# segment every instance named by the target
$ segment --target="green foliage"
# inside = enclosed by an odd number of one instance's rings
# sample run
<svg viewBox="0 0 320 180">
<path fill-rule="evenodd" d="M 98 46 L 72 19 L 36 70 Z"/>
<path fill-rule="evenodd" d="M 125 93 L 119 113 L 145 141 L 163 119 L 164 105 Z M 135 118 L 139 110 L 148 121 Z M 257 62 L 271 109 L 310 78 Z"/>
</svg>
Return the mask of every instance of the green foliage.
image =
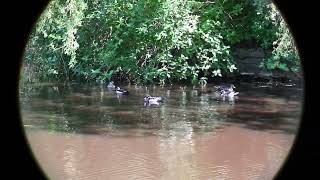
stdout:
<svg viewBox="0 0 320 180">
<path fill-rule="evenodd" d="M 268 9 L 266 16 L 266 19 L 271 20 L 268 22 L 272 22 L 273 26 L 276 29 L 273 31 L 274 37 L 272 43 L 273 47 L 272 56 L 268 58 L 263 62 L 261 66 L 268 70 L 279 70 L 284 71 L 299 72 L 301 69 L 301 65 L 299 59 L 298 53 L 293 39 L 287 26 L 283 18 L 280 13 L 272 3 L 266 6 Z"/>
<path fill-rule="evenodd" d="M 31 37 L 26 49 L 26 60 L 25 64 L 31 68 L 38 79 L 61 78 L 68 78 L 70 69 L 73 68 L 76 62 L 76 51 L 79 47 L 77 40 L 77 29 L 81 26 L 84 16 L 84 12 L 87 8 L 86 3 L 82 0 L 64 0 L 56 1 L 51 1 L 41 17 Z"/>
<path fill-rule="evenodd" d="M 252 0 L 252 3 L 255 8 L 256 9 L 252 12 L 256 15 L 252 16 L 252 25 L 250 26 L 250 30 L 255 38 L 264 49 L 268 49 L 273 47 L 272 46 L 273 42 L 277 40 L 276 33 L 278 27 L 274 24 L 275 19 L 273 6 L 270 0 Z"/>
<path fill-rule="evenodd" d="M 286 28 L 272 19 L 274 11 L 267 5 L 258 0 L 253 1 L 245 0 L 220 0 L 212 1 L 190 0 L 106 0 L 53 0 L 41 17 L 31 37 L 25 53 L 25 73 L 40 80 L 51 79 L 80 79 L 90 81 L 103 81 L 118 80 L 139 83 L 158 83 L 163 84 L 181 81 L 188 81 L 193 84 L 205 85 L 209 77 L 220 76 L 234 72 L 237 68 L 230 51 L 232 45 L 246 40 L 255 39 L 265 48 L 272 48 L 273 41 L 276 46 L 273 53 L 273 57 L 267 60 L 264 67 L 270 69 L 279 68 L 284 70 L 296 68 L 284 61 L 282 57 L 291 58 L 294 46 L 288 44 L 286 33 L 290 35 Z M 297 61 L 292 59 L 293 64 Z"/>
</svg>

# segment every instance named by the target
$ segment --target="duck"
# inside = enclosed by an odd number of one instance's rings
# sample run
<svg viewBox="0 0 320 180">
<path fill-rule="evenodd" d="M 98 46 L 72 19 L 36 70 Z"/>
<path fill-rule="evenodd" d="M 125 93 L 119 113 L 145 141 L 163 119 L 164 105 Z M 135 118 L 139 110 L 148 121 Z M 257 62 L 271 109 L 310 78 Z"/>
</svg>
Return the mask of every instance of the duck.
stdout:
<svg viewBox="0 0 320 180">
<path fill-rule="evenodd" d="M 144 102 L 163 102 L 163 98 L 161 97 L 153 97 L 149 95 L 146 95 L 144 98 Z"/>
<path fill-rule="evenodd" d="M 232 92 L 228 91 L 222 91 L 221 94 L 221 96 L 224 96 L 233 97 L 239 94 L 239 92 L 230 91 Z"/>
<path fill-rule="evenodd" d="M 217 90 L 220 94 L 223 97 L 227 97 L 231 98 L 239 94 L 239 92 L 235 92 L 233 88 L 234 88 L 236 87 L 232 84 L 228 85 L 224 85 L 216 86 Z"/>
<path fill-rule="evenodd" d="M 109 82 L 109 84 L 107 86 L 107 88 L 115 88 L 114 82 L 113 81 Z"/>
<path fill-rule="evenodd" d="M 161 97 L 153 97 L 149 95 L 146 95 L 144 98 L 144 105 L 147 106 L 153 106 L 151 105 L 159 106 L 161 102 L 163 102 L 164 99 Z"/>
<path fill-rule="evenodd" d="M 119 95 L 129 95 L 129 91 L 122 89 L 119 87 L 116 88 L 116 93 Z"/>
</svg>

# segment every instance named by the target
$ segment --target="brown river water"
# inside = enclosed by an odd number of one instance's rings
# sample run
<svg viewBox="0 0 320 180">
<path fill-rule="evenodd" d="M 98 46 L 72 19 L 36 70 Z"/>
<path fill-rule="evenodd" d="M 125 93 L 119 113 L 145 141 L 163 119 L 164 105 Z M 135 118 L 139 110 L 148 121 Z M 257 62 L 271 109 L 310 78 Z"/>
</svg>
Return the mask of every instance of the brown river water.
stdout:
<svg viewBox="0 0 320 180">
<path fill-rule="evenodd" d="M 23 122 L 27 138 L 35 158 L 49 179 L 57 180 L 80 179 L 182 179 L 206 179 L 235 180 L 272 179 L 280 169 L 289 153 L 298 130 L 302 108 L 303 89 L 296 87 L 262 87 L 252 84 L 237 85 L 236 90 L 240 92 L 235 100 L 222 99 L 213 92 L 213 86 L 202 88 L 171 86 L 167 87 L 153 86 L 149 87 L 137 86 L 123 86 L 131 93 L 127 96 L 117 96 L 114 91 L 108 90 L 105 86 L 72 84 L 68 85 L 43 83 L 23 86 L 20 89 L 20 100 Z M 143 98 L 146 93 L 156 96 L 161 96 L 165 98 L 164 102 L 160 106 L 144 107 Z"/>
</svg>

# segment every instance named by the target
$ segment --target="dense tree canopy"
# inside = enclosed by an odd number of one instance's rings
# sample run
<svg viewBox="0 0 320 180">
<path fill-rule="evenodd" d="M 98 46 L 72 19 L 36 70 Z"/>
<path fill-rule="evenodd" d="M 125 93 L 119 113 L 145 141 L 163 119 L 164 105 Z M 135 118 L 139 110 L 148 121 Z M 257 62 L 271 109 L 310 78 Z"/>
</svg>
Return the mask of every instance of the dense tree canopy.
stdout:
<svg viewBox="0 0 320 180">
<path fill-rule="evenodd" d="M 207 77 L 221 76 L 236 71 L 237 66 L 232 56 L 231 50 L 233 46 L 244 41 L 251 40 L 257 41 L 260 47 L 273 50 L 272 55 L 260 67 L 271 70 L 276 69 L 299 72 L 299 65 L 298 56 L 290 33 L 282 17 L 271 2 L 260 0 L 134 0 L 52 0 L 36 25 L 26 49 L 25 58 L 25 76 L 32 80 L 65 79 L 69 80 L 78 79 L 92 81 L 124 80 L 137 83 L 158 83 L 162 84 L 183 81 L 194 83 L 206 83 Z"/>
</svg>

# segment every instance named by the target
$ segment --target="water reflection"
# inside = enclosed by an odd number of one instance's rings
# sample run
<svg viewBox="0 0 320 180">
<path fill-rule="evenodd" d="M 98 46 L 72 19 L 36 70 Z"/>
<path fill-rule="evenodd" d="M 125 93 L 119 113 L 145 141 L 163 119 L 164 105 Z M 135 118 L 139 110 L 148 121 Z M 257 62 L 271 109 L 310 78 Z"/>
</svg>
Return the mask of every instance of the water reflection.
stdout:
<svg viewBox="0 0 320 180">
<path fill-rule="evenodd" d="M 293 141 L 293 137 L 289 135 L 277 134 L 272 134 L 265 132 L 253 131 L 235 126 L 227 126 L 220 133 L 214 134 L 210 133 L 205 135 L 194 134 L 191 130 L 190 125 L 186 124 L 176 124 L 174 128 L 169 133 L 170 137 L 154 136 L 147 136 L 116 137 L 96 135 L 83 135 L 75 134 L 71 135 L 56 133 L 48 133 L 42 130 L 36 130 L 28 129 L 27 135 L 34 153 L 39 162 L 45 170 L 50 179 L 238 179 L 271 179 L 280 167 L 290 149 L 290 145 Z"/>
<path fill-rule="evenodd" d="M 23 121 L 32 148 L 41 165 L 52 179 L 271 179 L 280 167 L 291 147 L 299 122 L 301 111 L 301 103 L 302 91 L 293 87 L 279 88 L 259 88 L 255 86 L 241 86 L 237 88 L 240 93 L 239 97 L 231 101 L 225 101 L 217 96 L 209 85 L 205 88 L 185 87 L 144 87 L 135 85 L 124 87 L 130 91 L 130 96 L 118 96 L 104 86 L 74 85 L 67 86 L 56 84 L 26 86 L 21 91 L 21 102 Z M 165 97 L 165 101 L 157 107 L 145 107 L 143 97 L 147 95 Z"/>
</svg>

